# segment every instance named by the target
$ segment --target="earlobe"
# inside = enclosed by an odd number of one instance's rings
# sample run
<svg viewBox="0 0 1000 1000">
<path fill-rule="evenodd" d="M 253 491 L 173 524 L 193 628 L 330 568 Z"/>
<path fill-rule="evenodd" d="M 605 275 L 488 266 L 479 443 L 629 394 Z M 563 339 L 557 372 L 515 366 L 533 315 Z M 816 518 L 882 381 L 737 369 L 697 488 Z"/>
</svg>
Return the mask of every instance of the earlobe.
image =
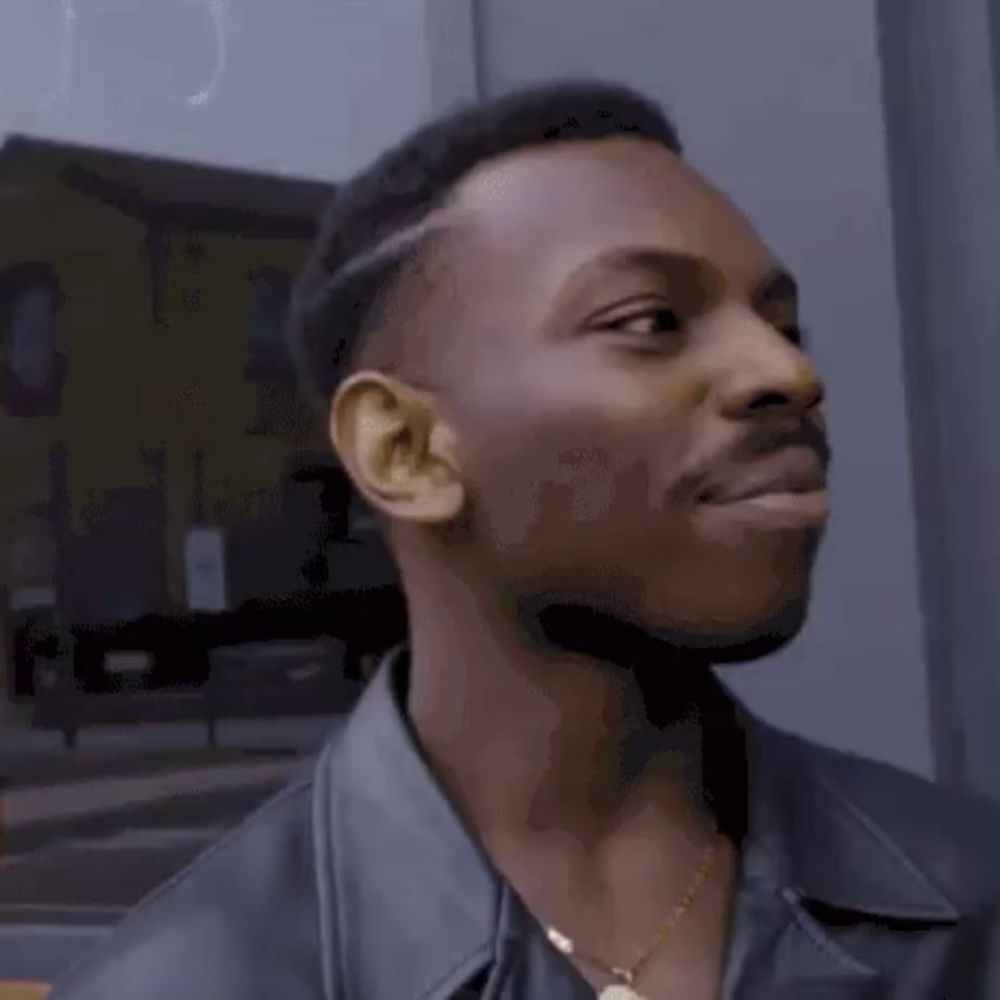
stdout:
<svg viewBox="0 0 1000 1000">
<path fill-rule="evenodd" d="M 457 518 L 465 504 L 465 491 L 458 471 L 454 433 L 440 421 L 431 399 L 394 378 L 378 372 L 366 371 L 351 376 L 340 387 L 331 405 L 330 430 L 332 442 L 356 486 L 372 506 L 394 520 L 442 525 Z"/>
</svg>

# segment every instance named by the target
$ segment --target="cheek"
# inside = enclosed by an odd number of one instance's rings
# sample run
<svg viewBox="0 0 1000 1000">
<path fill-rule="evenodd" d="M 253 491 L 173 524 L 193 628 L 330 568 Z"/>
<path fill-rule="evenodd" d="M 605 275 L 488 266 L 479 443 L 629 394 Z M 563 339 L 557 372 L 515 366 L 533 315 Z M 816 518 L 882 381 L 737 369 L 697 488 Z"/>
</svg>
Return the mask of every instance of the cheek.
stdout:
<svg viewBox="0 0 1000 1000">
<path fill-rule="evenodd" d="M 540 353 L 529 368 L 513 368 L 510 364 L 472 368 L 456 419 L 463 441 L 461 462 L 480 522 L 503 544 L 556 542 L 566 532 L 578 528 L 601 529 L 620 544 L 630 532 L 641 533 L 654 518 L 655 530 L 663 529 L 683 497 L 683 471 L 690 461 L 692 419 L 682 400 L 675 399 L 662 381 L 642 377 L 626 365 L 597 364 L 583 352 L 574 360 L 561 353 Z M 599 544 L 599 540 L 577 533 L 577 544 Z"/>
<path fill-rule="evenodd" d="M 476 450 L 476 457 L 468 466 L 470 491 L 482 525 L 503 547 L 530 543 L 550 550 L 565 544 L 598 548 L 621 546 L 633 533 L 640 542 L 653 523 L 666 530 L 675 510 L 669 442 L 663 430 L 645 428 L 633 422 L 615 423 L 605 414 L 592 421 L 576 418 L 571 421 L 542 415 L 531 421 L 524 413 L 518 427 L 502 426 Z"/>
<path fill-rule="evenodd" d="M 620 455 L 617 459 L 601 447 L 591 445 L 570 445 L 558 450 L 540 469 L 540 478 L 536 480 L 540 510 L 568 517 L 572 523 L 594 523 L 606 518 L 623 498 L 626 475 L 630 478 L 643 477 L 644 471 L 638 462 L 631 467 L 622 467 Z"/>
</svg>

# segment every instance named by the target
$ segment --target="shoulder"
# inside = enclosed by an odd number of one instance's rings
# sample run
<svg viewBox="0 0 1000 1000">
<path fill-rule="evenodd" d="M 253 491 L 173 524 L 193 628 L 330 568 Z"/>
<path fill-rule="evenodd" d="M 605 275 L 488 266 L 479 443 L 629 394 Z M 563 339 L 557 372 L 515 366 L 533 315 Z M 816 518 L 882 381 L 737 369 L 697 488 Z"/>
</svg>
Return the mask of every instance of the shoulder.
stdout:
<svg viewBox="0 0 1000 1000">
<path fill-rule="evenodd" d="M 282 791 L 129 914 L 110 939 L 55 985 L 49 1000 L 116 1000 L 141 996 L 148 1000 L 181 996 L 188 1000 L 218 1000 L 280 996 L 290 998 L 319 995 L 316 899 L 311 826 L 312 776 L 301 778 Z M 266 952 L 267 965 L 253 959 Z"/>
<path fill-rule="evenodd" d="M 984 908 L 994 909 L 1000 899 L 1000 804 L 932 781 L 890 765 L 829 748 L 785 734 L 789 752 L 798 755 L 813 779 L 822 783 L 862 823 L 925 874 L 948 896 L 961 912 L 980 911 Z"/>
</svg>

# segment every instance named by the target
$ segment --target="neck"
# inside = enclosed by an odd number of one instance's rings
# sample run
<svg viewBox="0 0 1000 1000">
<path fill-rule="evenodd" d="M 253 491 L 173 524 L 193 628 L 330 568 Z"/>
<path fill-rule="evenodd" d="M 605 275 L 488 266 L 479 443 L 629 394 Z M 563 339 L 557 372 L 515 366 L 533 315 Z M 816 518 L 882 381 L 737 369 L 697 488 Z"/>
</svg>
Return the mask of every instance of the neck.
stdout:
<svg viewBox="0 0 1000 1000">
<path fill-rule="evenodd" d="M 423 749 L 460 811 L 495 855 L 507 846 L 531 844 L 543 851 L 572 845 L 589 858 L 611 843 L 673 832 L 688 840 L 704 839 L 715 820 L 705 793 L 705 731 L 712 708 L 710 668 L 649 638 L 639 630 L 582 609 L 540 604 L 531 612 L 518 611 L 454 573 L 443 579 L 409 581 L 411 668 L 408 712 Z"/>
</svg>

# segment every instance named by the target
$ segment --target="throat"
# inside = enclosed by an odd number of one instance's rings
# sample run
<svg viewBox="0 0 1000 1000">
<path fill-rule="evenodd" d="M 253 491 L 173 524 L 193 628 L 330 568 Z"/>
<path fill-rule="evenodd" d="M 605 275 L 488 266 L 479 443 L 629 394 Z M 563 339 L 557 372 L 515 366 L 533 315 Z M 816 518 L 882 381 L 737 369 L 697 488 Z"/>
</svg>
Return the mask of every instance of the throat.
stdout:
<svg viewBox="0 0 1000 1000">
<path fill-rule="evenodd" d="M 414 733 L 437 780 L 498 871 L 543 926 L 553 925 L 587 950 L 595 949 L 609 964 L 624 966 L 653 936 L 687 890 L 704 851 L 718 830 L 724 835 L 716 869 L 670 948 L 662 949 L 671 971 L 687 947 L 698 954 L 699 982 L 721 951 L 734 849 L 742 831 L 745 806 L 745 755 L 734 707 L 706 662 L 681 654 L 631 626 L 586 609 L 550 607 L 536 617 L 536 632 L 484 601 L 465 619 L 452 609 L 447 622 L 439 620 L 446 603 L 437 600 L 420 615 L 420 594 L 411 597 L 411 662 L 404 702 Z M 614 985 L 651 999 L 674 992 L 651 964 L 645 978 L 629 984 L 591 969 L 586 975 L 597 993 Z M 694 998 L 713 995 L 699 990 L 678 994 Z"/>
<path fill-rule="evenodd" d="M 430 764 L 461 811 L 481 835 L 513 838 L 570 833 L 582 843 L 593 843 L 634 815 L 655 808 L 689 812 L 701 786 L 702 723 L 695 708 L 665 727 L 650 720 L 634 679 L 591 662 L 567 660 L 526 670 L 508 665 L 479 667 L 475 673 L 437 671 L 423 679 L 416 669 L 408 703 L 409 717 Z"/>
<path fill-rule="evenodd" d="M 415 630 L 405 703 L 416 735 L 433 770 L 468 823 L 486 842 L 540 844 L 569 839 L 592 852 L 616 832 L 636 825 L 644 827 L 658 814 L 681 826 L 722 804 L 709 782 L 710 756 L 724 765 L 714 770 L 737 791 L 740 760 L 727 759 L 735 751 L 733 707 L 708 665 L 678 656 L 630 626 L 609 624 L 602 618 L 574 630 L 581 609 L 551 609 L 543 622 L 548 641 L 534 641 L 520 629 L 498 627 L 481 630 L 454 648 L 440 649 L 442 639 L 461 630 Z M 576 636 L 578 649 L 569 649 L 569 634 Z"/>
</svg>

